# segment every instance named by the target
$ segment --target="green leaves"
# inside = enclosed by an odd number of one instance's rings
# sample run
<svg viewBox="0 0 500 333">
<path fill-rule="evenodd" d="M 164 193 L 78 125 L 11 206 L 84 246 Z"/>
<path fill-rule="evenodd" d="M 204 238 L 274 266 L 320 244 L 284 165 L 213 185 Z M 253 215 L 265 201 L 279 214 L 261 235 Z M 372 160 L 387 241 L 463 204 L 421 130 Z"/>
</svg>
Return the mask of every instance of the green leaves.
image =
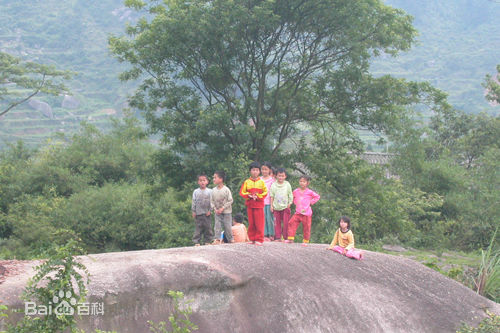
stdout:
<svg viewBox="0 0 500 333">
<path fill-rule="evenodd" d="M 463 322 L 457 333 L 493 333 L 497 332 L 500 328 L 500 316 L 490 312 L 486 310 L 487 317 L 481 321 L 477 327 L 471 327 Z"/>
<path fill-rule="evenodd" d="M 75 300 L 75 304 L 67 303 L 73 310 L 76 314 L 76 303 L 81 302 L 85 300 L 89 278 L 89 273 L 86 267 L 77 260 L 74 256 L 78 254 L 82 254 L 83 250 L 79 247 L 75 241 L 71 240 L 63 246 L 56 248 L 47 261 L 36 267 L 36 273 L 29 281 L 23 296 L 25 300 L 35 301 L 46 306 L 52 305 L 57 296 L 56 293 L 61 291 L 70 293 Z M 42 317 L 35 325 L 42 332 L 48 331 L 55 332 L 63 331 L 69 328 L 72 332 L 77 330 L 75 316 L 71 315 L 61 315 L 54 311 Z M 24 319 L 30 322 L 29 317 Z"/>
<path fill-rule="evenodd" d="M 163 134 L 163 142 L 187 161 L 195 155 L 209 161 L 244 153 L 251 159 L 280 159 L 284 145 L 296 132 L 298 128 L 316 121 L 336 123 L 382 131 L 387 131 L 393 128 L 407 106 L 420 101 L 420 93 L 429 87 L 386 78 L 374 79 L 368 74 L 369 60 L 372 55 L 382 52 L 393 54 L 409 48 L 416 33 L 412 26 L 410 17 L 377 1 L 282 1 L 276 0 L 249 2 L 237 0 L 200 1 L 170 1 L 162 5 L 155 1 L 145 2 L 128 2 L 130 7 L 147 11 L 151 14 L 127 29 L 128 38 L 110 38 L 110 47 L 117 58 L 134 66 L 120 77 L 127 80 L 143 77 L 143 82 L 131 100 L 131 105 L 144 111 L 152 131 Z"/>
<path fill-rule="evenodd" d="M 58 70 L 55 66 L 38 64 L 33 62 L 23 61 L 20 59 L 0 51 L 0 107 L 0 117 L 16 106 L 28 100 L 39 93 L 43 93 L 55 95 L 62 93 L 67 92 L 67 88 L 60 81 L 69 79 L 75 74 L 69 71 Z"/>
<path fill-rule="evenodd" d="M 155 333 L 188 333 L 197 330 L 199 327 L 192 322 L 189 317 L 192 313 L 192 308 L 188 305 L 194 301 L 192 300 L 183 300 L 184 296 L 184 292 L 170 290 L 167 295 L 172 299 L 173 305 L 173 310 L 168 318 L 169 323 L 172 330 L 167 330 L 167 323 L 163 321 L 156 323 L 149 321 L 148 322 L 151 331 Z"/>
<path fill-rule="evenodd" d="M 395 172 L 399 175 L 406 186 L 417 188 L 431 195 L 438 194 L 444 199 L 440 209 L 441 217 L 436 223 L 450 246 L 465 249 L 485 248 L 489 243 L 490 237 L 498 223 L 497 219 L 499 212 L 498 198 L 500 194 L 500 182 L 498 161 L 499 157 L 500 119 L 486 114 L 471 115 L 449 108 L 445 108 L 432 118 L 429 127 L 422 126 L 421 128 L 404 131 L 405 135 L 394 137 L 398 154 L 394 161 Z"/>
<path fill-rule="evenodd" d="M 497 65 L 497 73 L 495 76 L 487 75 L 486 78 L 485 82 L 483 85 L 487 90 L 487 99 L 491 101 L 492 102 L 500 103 L 500 85 L 499 81 L 500 77 L 500 65 Z"/>
<path fill-rule="evenodd" d="M 64 244 L 70 238 L 80 238 L 84 240 L 86 249 L 94 251 L 104 251 L 108 249 L 131 249 L 155 247 L 151 242 L 154 233 L 160 229 L 159 224 L 167 207 L 154 205 L 154 199 L 149 196 L 149 186 L 155 179 L 152 160 L 153 147 L 147 140 L 144 133 L 135 120 L 125 119 L 116 123 L 110 134 L 104 134 L 91 125 L 84 125 L 81 133 L 44 147 L 37 151 L 29 151 L 20 144 L 0 155 L 0 209 L 0 241 L 2 245 L 0 257 L 37 258 L 56 246 Z M 113 226 L 114 231 L 106 228 Z"/>
<path fill-rule="evenodd" d="M 143 1 L 137 0 L 125 0 L 124 3 L 125 6 L 132 8 L 136 10 L 139 10 L 145 7 L 146 5 L 147 4 Z"/>
</svg>

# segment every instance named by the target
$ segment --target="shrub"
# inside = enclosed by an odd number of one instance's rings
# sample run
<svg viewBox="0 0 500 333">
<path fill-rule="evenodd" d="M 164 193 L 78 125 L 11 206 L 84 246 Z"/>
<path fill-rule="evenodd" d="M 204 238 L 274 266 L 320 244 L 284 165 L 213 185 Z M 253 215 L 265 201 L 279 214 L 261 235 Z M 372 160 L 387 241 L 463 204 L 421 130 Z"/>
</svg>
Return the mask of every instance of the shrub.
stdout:
<svg viewBox="0 0 500 333">
<path fill-rule="evenodd" d="M 500 316 L 494 314 L 489 312 L 487 312 L 488 317 L 481 321 L 479 325 L 475 328 L 470 326 L 466 324 L 462 324 L 460 328 L 456 333 L 498 333 L 500 330 Z"/>
</svg>

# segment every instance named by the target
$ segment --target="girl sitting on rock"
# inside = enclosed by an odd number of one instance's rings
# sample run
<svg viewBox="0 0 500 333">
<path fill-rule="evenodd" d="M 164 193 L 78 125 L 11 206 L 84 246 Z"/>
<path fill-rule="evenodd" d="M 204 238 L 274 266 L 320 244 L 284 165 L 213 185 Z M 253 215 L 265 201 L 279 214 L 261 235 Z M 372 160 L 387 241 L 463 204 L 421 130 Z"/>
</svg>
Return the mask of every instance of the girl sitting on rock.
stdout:
<svg viewBox="0 0 500 333">
<path fill-rule="evenodd" d="M 363 260 L 363 252 L 354 248 L 354 237 L 352 232 L 350 229 L 350 220 L 348 216 L 343 216 L 338 220 L 339 228 L 336 232 L 333 240 L 330 245 L 327 249 L 337 252 L 346 256 L 352 258 L 359 260 Z"/>
</svg>

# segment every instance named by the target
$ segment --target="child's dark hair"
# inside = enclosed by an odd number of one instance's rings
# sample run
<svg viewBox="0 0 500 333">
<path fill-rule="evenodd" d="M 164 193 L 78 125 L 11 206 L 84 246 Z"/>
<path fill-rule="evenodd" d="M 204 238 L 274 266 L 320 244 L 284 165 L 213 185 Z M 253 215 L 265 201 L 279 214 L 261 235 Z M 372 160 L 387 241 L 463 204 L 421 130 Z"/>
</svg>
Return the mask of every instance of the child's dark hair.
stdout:
<svg viewBox="0 0 500 333">
<path fill-rule="evenodd" d="M 287 175 L 285 168 L 278 168 L 277 170 L 276 168 L 276 173 L 275 173 L 276 175 L 280 173 L 285 173 L 283 174 Z"/>
<path fill-rule="evenodd" d="M 308 175 L 302 174 L 304 175 L 301 175 L 299 179 L 304 179 L 308 182 L 309 182 L 311 181 L 311 177 Z"/>
<path fill-rule="evenodd" d="M 244 218 L 243 214 L 239 213 L 238 213 L 234 215 L 233 220 L 238 223 L 243 223 L 244 219 Z"/>
<path fill-rule="evenodd" d="M 249 166 L 249 170 L 253 169 L 254 168 L 258 168 L 260 171 L 261 165 L 259 162 L 253 161 L 255 162 L 252 162 Z"/>
<path fill-rule="evenodd" d="M 220 170 L 217 171 L 216 170 L 214 174 L 216 175 L 223 180 L 224 183 L 226 179 L 226 173 L 224 171 Z"/>
<path fill-rule="evenodd" d="M 262 163 L 261 166 L 261 167 L 265 166 L 269 168 L 271 171 L 272 169 L 273 168 L 271 163 L 267 161 L 266 161 Z"/>
<path fill-rule="evenodd" d="M 351 226 L 350 218 L 347 216 L 343 216 L 339 219 L 338 224 L 340 228 L 340 222 L 343 221 L 346 223 L 347 223 L 348 227 L 347 225 L 347 230 L 350 230 Z"/>
<path fill-rule="evenodd" d="M 198 181 L 200 177 L 205 177 L 207 180 L 208 182 L 208 176 L 204 173 L 200 173 L 199 175 L 198 173 L 197 179 Z"/>
</svg>

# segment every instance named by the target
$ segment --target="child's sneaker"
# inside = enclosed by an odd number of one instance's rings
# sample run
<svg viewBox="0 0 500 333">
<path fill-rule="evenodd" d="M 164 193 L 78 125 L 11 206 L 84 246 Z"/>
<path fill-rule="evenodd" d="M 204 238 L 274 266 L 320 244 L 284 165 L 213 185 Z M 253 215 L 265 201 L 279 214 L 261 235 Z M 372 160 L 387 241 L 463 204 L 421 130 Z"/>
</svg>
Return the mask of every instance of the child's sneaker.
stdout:
<svg viewBox="0 0 500 333">
<path fill-rule="evenodd" d="M 308 245 L 308 243 L 302 243 L 301 246 L 303 247 L 307 247 Z"/>
<path fill-rule="evenodd" d="M 256 241 L 255 244 L 257 246 L 263 246 L 263 243 L 261 242 Z"/>
<path fill-rule="evenodd" d="M 255 244 L 255 241 L 247 241 L 249 242 L 245 242 L 248 244 Z"/>
<path fill-rule="evenodd" d="M 283 241 L 285 242 L 283 243 L 289 243 L 287 244 L 292 243 L 293 243 L 293 241 L 288 239 L 287 239 Z"/>
</svg>

